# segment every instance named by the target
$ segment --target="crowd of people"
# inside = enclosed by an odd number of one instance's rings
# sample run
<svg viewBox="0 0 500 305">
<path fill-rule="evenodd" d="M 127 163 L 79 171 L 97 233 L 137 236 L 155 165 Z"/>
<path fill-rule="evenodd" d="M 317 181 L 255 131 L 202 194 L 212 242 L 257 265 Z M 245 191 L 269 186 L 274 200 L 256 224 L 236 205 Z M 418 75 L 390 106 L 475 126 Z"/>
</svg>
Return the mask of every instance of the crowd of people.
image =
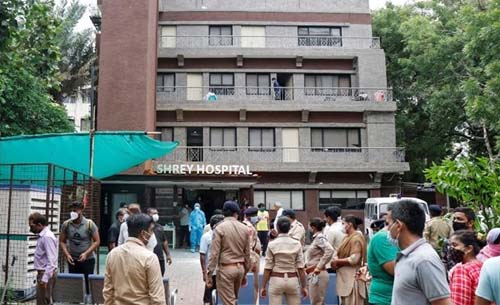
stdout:
<svg viewBox="0 0 500 305">
<path fill-rule="evenodd" d="M 234 201 L 225 202 L 222 210 L 215 210 L 208 224 L 199 203 L 191 212 L 186 205 L 181 210 L 181 233 L 185 228 L 189 232 L 191 253 L 199 249 L 202 277 L 205 284 L 203 304 L 212 304 L 214 288 L 223 305 L 237 304 L 240 286 L 251 285 L 255 302 L 262 298 L 268 298 L 271 305 L 282 304 L 282 298 L 289 305 L 301 304 L 301 298 L 309 297 L 312 305 L 325 304 L 331 280 L 335 279 L 335 292 L 341 305 L 431 304 L 436 305 L 481 305 L 500 304 L 500 228 L 490 229 L 484 242 L 473 229 L 477 217 L 470 208 L 458 208 L 453 211 L 451 219 L 444 218 L 440 207 L 434 204 L 429 207 L 432 218 L 427 222 L 425 211 L 419 203 L 410 199 L 404 199 L 392 204 L 384 215 L 370 226 L 375 233 L 369 240 L 361 230 L 362 220 L 354 215 L 343 215 L 339 207 L 327 207 L 322 218 L 311 218 L 306 228 L 298 219 L 294 210 L 286 209 L 278 202 L 274 203 L 275 219 L 271 218 L 263 202 L 256 208 L 249 204 L 242 208 Z M 166 304 L 163 282 L 166 265 L 172 263 L 167 239 L 159 220 L 158 210 L 150 208 L 143 214 L 138 204 L 130 204 L 116 212 L 116 223 L 109 228 L 104 290 L 105 304 Z M 52 304 L 51 295 L 57 274 L 58 245 L 60 247 L 71 273 L 80 273 L 85 275 L 87 297 L 89 293 L 88 275 L 93 273 L 95 264 L 95 252 L 100 243 L 98 228 L 93 221 L 83 216 L 83 204 L 76 202 L 71 205 L 70 218 L 62 224 L 59 241 L 48 228 L 47 218 L 39 213 L 30 214 L 29 221 L 30 231 L 39 235 L 35 253 L 35 268 L 37 272 L 37 304 Z M 252 283 L 247 283 L 248 272 L 262 275 L 262 283 L 256 275 Z M 261 256 L 265 257 L 261 271 Z M 185 237 L 179 242 L 184 245 Z"/>
<path fill-rule="evenodd" d="M 258 274 L 258 268 L 255 259 L 259 253 L 265 257 L 262 283 L 260 289 L 260 298 L 268 298 L 271 305 L 282 304 L 283 298 L 287 304 L 301 304 L 301 298 L 309 297 L 311 304 L 318 305 L 325 304 L 330 280 L 334 278 L 339 304 L 353 305 L 426 304 L 472 305 L 499 304 L 500 280 L 500 228 L 493 229 L 488 233 L 486 247 L 474 231 L 475 214 L 471 209 L 461 207 L 454 210 L 451 219 L 445 219 L 439 206 L 432 204 L 429 208 L 432 218 L 426 222 L 426 213 L 419 203 L 410 199 L 401 200 L 390 206 L 389 211 L 371 224 L 374 234 L 369 240 L 361 230 L 362 220 L 354 215 L 341 216 L 342 212 L 337 206 L 325 209 L 323 218 L 314 218 L 309 221 L 307 230 L 297 219 L 293 210 L 283 208 L 279 202 L 273 205 L 277 217 L 272 221 L 264 203 L 255 208 L 250 205 L 243 207 L 243 223 L 236 222 L 240 208 L 233 201 L 224 204 L 223 215 L 214 215 L 210 222 L 212 230 L 207 234 L 216 244 L 208 242 L 200 252 L 203 277 L 206 282 L 206 289 L 203 300 L 205 304 L 212 304 L 211 294 L 217 283 L 219 296 L 224 304 L 236 304 L 240 286 L 246 283 L 245 274 L 251 271 Z M 255 297 L 259 284 L 257 280 L 253 285 Z M 244 228 L 236 223 L 247 225 L 246 237 Z M 205 268 L 210 260 L 212 268 Z M 308 231 L 310 243 L 306 245 Z M 235 240 L 241 241 L 239 248 Z M 219 282 L 225 278 L 224 286 Z"/>
</svg>

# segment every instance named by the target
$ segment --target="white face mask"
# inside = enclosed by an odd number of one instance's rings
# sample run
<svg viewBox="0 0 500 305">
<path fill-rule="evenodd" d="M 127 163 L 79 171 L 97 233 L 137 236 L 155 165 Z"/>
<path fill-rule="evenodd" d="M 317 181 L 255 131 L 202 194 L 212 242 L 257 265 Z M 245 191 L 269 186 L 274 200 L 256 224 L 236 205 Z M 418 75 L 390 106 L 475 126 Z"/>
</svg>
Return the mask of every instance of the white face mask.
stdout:
<svg viewBox="0 0 500 305">
<path fill-rule="evenodd" d="M 129 218 L 129 214 L 124 214 L 123 219 L 123 221 L 125 221 Z"/>
<path fill-rule="evenodd" d="M 70 219 L 73 221 L 77 219 L 79 215 L 78 214 L 77 212 L 70 212 Z"/>
<path fill-rule="evenodd" d="M 159 215 L 158 214 L 154 214 L 153 213 L 152 218 L 155 222 L 158 222 L 159 218 Z"/>
</svg>

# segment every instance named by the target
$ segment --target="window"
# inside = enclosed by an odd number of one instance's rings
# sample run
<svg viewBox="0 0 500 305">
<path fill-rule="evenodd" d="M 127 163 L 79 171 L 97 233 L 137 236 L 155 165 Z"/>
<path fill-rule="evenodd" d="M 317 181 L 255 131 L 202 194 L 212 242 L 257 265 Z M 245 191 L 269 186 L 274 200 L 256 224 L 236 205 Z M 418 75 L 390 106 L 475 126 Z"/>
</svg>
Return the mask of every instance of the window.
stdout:
<svg viewBox="0 0 500 305">
<path fill-rule="evenodd" d="M 157 85 L 156 83 L 157 88 L 157 92 L 175 92 L 175 74 L 173 73 L 158 73 L 157 76 Z"/>
<path fill-rule="evenodd" d="M 345 88 L 351 88 L 351 82 L 350 75 L 334 74 L 306 74 L 304 78 L 304 82 L 305 92 L 306 95 L 325 96 L 339 96 L 350 95 L 350 90 Z"/>
<path fill-rule="evenodd" d="M 263 190 L 259 191 L 254 191 L 254 203 L 265 203 L 267 208 L 267 209 L 271 209 L 275 202 L 281 202 L 283 209 L 304 210 L 304 194 L 302 190 L 267 190 Z"/>
<path fill-rule="evenodd" d="M 169 142 L 174 140 L 174 128 L 169 127 L 167 128 L 158 128 L 157 131 L 161 132 L 159 140 L 161 140 L 159 141 Z"/>
<path fill-rule="evenodd" d="M 233 44 L 232 30 L 232 26 L 209 26 L 209 45 L 212 46 L 232 46 Z"/>
<path fill-rule="evenodd" d="M 341 27 L 298 27 L 298 46 L 307 46 L 330 47 L 342 47 L 342 31 Z"/>
<path fill-rule="evenodd" d="M 364 209 L 365 202 L 368 197 L 368 190 L 321 190 L 319 193 L 319 209 L 324 210 L 329 207 L 333 206 L 337 206 L 343 209 Z"/>
<path fill-rule="evenodd" d="M 210 128 L 210 146 L 215 147 L 215 150 L 219 149 L 226 150 L 236 150 L 236 128 Z M 221 147 L 229 147 L 226 149 Z"/>
<path fill-rule="evenodd" d="M 360 152 L 360 149 L 355 148 L 353 149 L 346 149 L 346 147 L 361 147 L 360 132 L 360 128 L 351 128 L 347 129 L 341 128 L 311 128 L 311 146 L 313 151 L 345 152 Z"/>
<path fill-rule="evenodd" d="M 176 26 L 160 26 L 160 47 L 163 48 L 175 48 L 176 46 Z"/>
<path fill-rule="evenodd" d="M 275 151 L 274 146 L 275 148 L 275 128 L 249 128 L 249 151 Z"/>
<path fill-rule="evenodd" d="M 234 95 L 234 74 L 230 73 L 210 73 L 209 82 L 210 87 L 210 91 L 218 95 Z"/>
<path fill-rule="evenodd" d="M 270 85 L 270 75 L 268 74 L 246 74 L 246 87 L 247 85 L 246 94 L 249 95 L 265 95 L 269 96 L 271 92 Z"/>
<path fill-rule="evenodd" d="M 90 118 L 81 118 L 80 121 L 80 131 L 89 131 L 90 129 Z"/>
</svg>

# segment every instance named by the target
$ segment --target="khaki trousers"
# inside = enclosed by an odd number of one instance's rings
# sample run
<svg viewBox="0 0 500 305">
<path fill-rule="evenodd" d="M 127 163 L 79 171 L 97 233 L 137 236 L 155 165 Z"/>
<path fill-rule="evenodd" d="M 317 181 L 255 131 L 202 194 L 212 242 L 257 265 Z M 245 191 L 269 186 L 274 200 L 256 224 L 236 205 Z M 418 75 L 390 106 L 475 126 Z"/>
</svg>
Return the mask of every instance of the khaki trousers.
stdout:
<svg viewBox="0 0 500 305">
<path fill-rule="evenodd" d="M 271 277 L 269 283 L 269 305 L 282 305 L 282 298 L 284 294 L 286 301 L 287 305 L 301 305 L 300 289 L 300 285 L 298 277 L 290 277 L 285 276 L 284 278 L 276 277 Z"/>
<path fill-rule="evenodd" d="M 56 280 L 57 274 L 55 271 L 53 275 L 49 280 L 46 287 L 44 288 L 41 287 L 41 282 L 44 272 L 45 271 L 38 271 L 37 277 L 36 298 L 36 304 L 39 305 L 49 305 L 53 304 L 53 302 L 52 295 Z"/>
<path fill-rule="evenodd" d="M 229 266 L 220 266 L 218 270 L 216 275 L 217 289 L 218 294 L 222 302 L 222 305 L 236 305 L 237 303 L 238 295 L 241 283 L 245 275 L 243 264 L 239 264 L 236 266 L 231 265 Z"/>
<path fill-rule="evenodd" d="M 329 275 L 325 270 L 320 272 L 318 276 L 319 280 L 317 284 L 312 284 L 311 279 L 310 277 L 309 281 L 309 291 L 310 295 L 311 305 L 324 305 L 325 303 L 327 290 L 329 283 Z"/>
</svg>

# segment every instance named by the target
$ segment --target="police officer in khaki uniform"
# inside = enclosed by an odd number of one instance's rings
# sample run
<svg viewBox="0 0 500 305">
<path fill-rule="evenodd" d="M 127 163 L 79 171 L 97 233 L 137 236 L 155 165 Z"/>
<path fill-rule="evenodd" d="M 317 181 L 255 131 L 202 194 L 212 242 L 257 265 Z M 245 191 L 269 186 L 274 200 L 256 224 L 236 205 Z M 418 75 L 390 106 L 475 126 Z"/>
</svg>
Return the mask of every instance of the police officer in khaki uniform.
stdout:
<svg viewBox="0 0 500 305">
<path fill-rule="evenodd" d="M 248 230 L 247 226 L 237 220 L 240 211 L 238 205 L 232 201 L 228 201 L 224 203 L 223 212 L 225 219 L 216 226 L 213 232 L 209 263 L 207 269 L 207 287 L 211 288 L 212 282 L 211 276 L 217 267 L 216 279 L 217 285 L 217 291 L 223 305 L 236 305 L 240 286 L 246 284 L 246 274 L 250 268 L 250 246 Z"/>
<path fill-rule="evenodd" d="M 326 265 L 331 261 L 333 253 L 333 248 L 322 233 L 325 226 L 325 221 L 319 218 L 313 218 L 309 224 L 310 229 L 313 235 L 313 240 L 306 254 L 306 271 L 309 275 L 309 288 L 311 301 L 311 305 L 324 305 L 325 303 L 326 295 L 329 282 L 329 275 L 326 269 Z"/>
<path fill-rule="evenodd" d="M 304 226 L 300 222 L 296 220 L 296 216 L 295 212 L 291 209 L 287 209 L 283 211 L 282 216 L 285 216 L 289 218 L 291 222 L 291 225 L 290 230 L 288 234 L 292 237 L 300 241 L 300 242 L 303 248 L 305 244 L 305 234 L 306 232 Z"/>
<path fill-rule="evenodd" d="M 254 297 L 255 303 L 256 305 L 258 300 L 259 284 L 260 260 L 261 247 L 261 243 L 258 237 L 258 233 L 255 226 L 259 220 L 257 215 L 258 209 L 254 207 L 249 207 L 245 212 L 245 218 L 243 222 L 247 226 L 248 230 L 250 244 L 251 266 L 251 271 L 254 275 L 254 280 L 253 284 L 254 288 Z"/>
<path fill-rule="evenodd" d="M 267 285 L 269 282 L 269 305 L 281 305 L 283 294 L 285 297 L 287 305 L 298 305 L 301 303 L 300 292 L 305 299 L 308 295 L 306 279 L 304 269 L 304 263 L 302 247 L 299 241 L 289 236 L 290 220 L 286 217 L 280 217 L 277 222 L 278 237 L 269 243 L 266 253 L 265 268 L 263 276 L 263 285 L 261 291 L 261 297 L 267 297 Z"/>
</svg>

